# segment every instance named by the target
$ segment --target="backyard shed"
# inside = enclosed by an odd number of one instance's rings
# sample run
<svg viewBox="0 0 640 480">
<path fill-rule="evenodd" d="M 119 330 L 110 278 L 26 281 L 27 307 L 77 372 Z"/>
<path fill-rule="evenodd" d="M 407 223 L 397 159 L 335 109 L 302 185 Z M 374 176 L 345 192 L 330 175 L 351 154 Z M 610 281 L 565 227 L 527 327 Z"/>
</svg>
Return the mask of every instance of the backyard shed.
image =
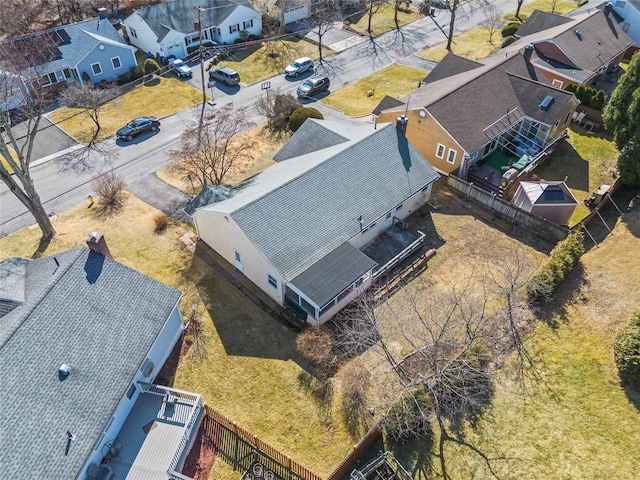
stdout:
<svg viewBox="0 0 640 480">
<path fill-rule="evenodd" d="M 577 205 L 577 201 L 567 186 L 564 181 L 558 182 L 553 182 L 521 182 L 513 198 L 512 203 L 516 206 L 522 209 L 559 225 L 568 225 L 570 219 Z"/>
</svg>

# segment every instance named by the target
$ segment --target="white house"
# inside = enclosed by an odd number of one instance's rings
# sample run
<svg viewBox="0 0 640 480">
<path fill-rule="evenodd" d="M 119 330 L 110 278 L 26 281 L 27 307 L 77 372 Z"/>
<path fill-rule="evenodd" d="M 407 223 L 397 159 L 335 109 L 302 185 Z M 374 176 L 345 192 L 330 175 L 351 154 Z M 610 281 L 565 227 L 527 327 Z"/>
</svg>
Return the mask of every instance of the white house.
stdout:
<svg viewBox="0 0 640 480">
<path fill-rule="evenodd" d="M 70 479 L 131 478 L 171 478 L 172 472 L 179 471 L 192 444 L 201 418 L 202 402 L 199 396 L 151 384 L 182 334 L 183 324 L 178 305 L 181 293 L 110 258 L 104 237 L 93 233 L 87 242 L 89 248 L 78 248 L 35 260 L 12 258 L 0 262 L 0 362 L 4 371 L 0 396 L 3 414 L 0 418 L 0 449 L 2 453 L 2 476 L 6 478 Z"/>
<path fill-rule="evenodd" d="M 597 8 L 611 9 L 615 15 L 615 19 L 622 30 L 624 31 L 634 40 L 635 44 L 633 48 L 635 51 L 640 45 L 640 0 L 618 0 L 605 3 Z"/>
<path fill-rule="evenodd" d="M 260 13 L 252 8 L 247 0 L 178 0 L 161 3 L 136 11 L 123 21 L 129 42 L 142 50 L 155 56 L 183 58 L 188 55 L 188 48 L 200 45 L 200 29 L 197 24 L 199 16 L 202 23 L 201 27 L 203 44 L 207 42 L 230 43 L 241 37 L 243 31 L 248 35 L 260 35 L 262 31 L 262 18 Z"/>
<path fill-rule="evenodd" d="M 234 187 L 215 187 L 204 189 L 185 210 L 193 216 L 199 237 L 239 271 L 279 304 L 290 308 L 309 323 L 315 325 L 324 323 L 369 286 L 378 273 L 422 245 L 425 235 L 419 232 L 401 229 L 396 225 L 429 200 L 432 185 L 440 176 L 406 139 L 402 130 L 391 124 L 372 125 L 353 121 L 332 121 L 308 119 L 274 157 L 278 163 Z M 371 246 L 380 239 L 385 243 L 385 255 Z"/>
</svg>

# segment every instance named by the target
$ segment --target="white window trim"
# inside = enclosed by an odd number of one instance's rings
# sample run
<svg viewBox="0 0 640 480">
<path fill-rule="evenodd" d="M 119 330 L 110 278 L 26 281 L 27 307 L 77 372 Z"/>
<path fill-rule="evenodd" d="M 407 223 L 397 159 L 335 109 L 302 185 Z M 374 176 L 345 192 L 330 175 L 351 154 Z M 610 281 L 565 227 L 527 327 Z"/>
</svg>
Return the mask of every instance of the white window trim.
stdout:
<svg viewBox="0 0 640 480">
<path fill-rule="evenodd" d="M 442 159 L 444 158 L 444 154 L 446 150 L 446 146 L 440 143 L 438 143 L 436 150 L 436 157 Z M 440 154 L 438 153 L 441 152 Z"/>
<path fill-rule="evenodd" d="M 115 56 L 117 57 L 112 57 L 111 60 L 112 66 L 114 70 L 117 70 L 123 67 L 122 62 L 119 56 Z M 119 64 L 119 66 L 117 67 L 115 66 L 114 61 L 115 60 L 117 60 Z"/>
<path fill-rule="evenodd" d="M 273 275 L 267 274 L 267 282 L 270 287 L 277 291 L 278 289 L 278 281 Z M 275 286 L 271 283 L 270 279 L 273 279 L 276 284 Z"/>
<path fill-rule="evenodd" d="M 457 151 L 453 149 L 450 148 L 448 152 L 446 161 L 451 164 L 455 164 L 455 162 L 457 155 Z M 453 158 L 452 156 L 453 153 Z"/>
<path fill-rule="evenodd" d="M 96 63 L 91 64 L 91 69 L 94 76 L 97 76 L 102 74 L 103 72 L 100 62 L 96 62 Z M 95 68 L 93 67 L 97 65 L 99 72 L 96 72 Z"/>
<path fill-rule="evenodd" d="M 552 86 L 559 88 L 562 88 L 564 84 L 564 82 L 558 79 L 553 79 L 552 82 Z"/>
</svg>

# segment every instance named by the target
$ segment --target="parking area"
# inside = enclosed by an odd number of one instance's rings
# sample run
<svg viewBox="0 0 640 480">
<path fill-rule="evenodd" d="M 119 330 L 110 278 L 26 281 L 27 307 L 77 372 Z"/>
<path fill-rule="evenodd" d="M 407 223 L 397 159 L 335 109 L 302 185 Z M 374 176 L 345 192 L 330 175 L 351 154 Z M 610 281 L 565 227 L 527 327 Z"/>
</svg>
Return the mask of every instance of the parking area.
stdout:
<svg viewBox="0 0 640 480">
<path fill-rule="evenodd" d="M 38 127 L 38 132 L 35 138 L 31 159 L 33 161 L 39 160 L 78 145 L 77 142 L 45 117 L 43 116 Z M 28 131 L 27 123 L 23 122 L 17 124 L 12 127 L 12 132 L 19 144 L 23 143 Z"/>
</svg>

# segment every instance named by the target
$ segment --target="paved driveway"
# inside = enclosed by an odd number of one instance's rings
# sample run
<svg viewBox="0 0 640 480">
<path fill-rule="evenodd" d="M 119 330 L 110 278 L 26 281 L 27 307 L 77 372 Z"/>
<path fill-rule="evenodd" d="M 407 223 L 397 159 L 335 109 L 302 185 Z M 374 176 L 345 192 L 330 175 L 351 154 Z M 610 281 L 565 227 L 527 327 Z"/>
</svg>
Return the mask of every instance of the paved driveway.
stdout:
<svg viewBox="0 0 640 480">
<path fill-rule="evenodd" d="M 51 155 L 59 154 L 59 152 L 78 146 L 77 142 L 46 118 L 43 116 L 38 127 L 38 132 L 35 138 L 32 155 L 32 164 L 39 160 L 45 159 Z M 25 123 L 21 123 L 14 125 L 11 129 L 19 144 L 23 143 L 24 137 L 27 133 L 27 127 Z"/>
</svg>

